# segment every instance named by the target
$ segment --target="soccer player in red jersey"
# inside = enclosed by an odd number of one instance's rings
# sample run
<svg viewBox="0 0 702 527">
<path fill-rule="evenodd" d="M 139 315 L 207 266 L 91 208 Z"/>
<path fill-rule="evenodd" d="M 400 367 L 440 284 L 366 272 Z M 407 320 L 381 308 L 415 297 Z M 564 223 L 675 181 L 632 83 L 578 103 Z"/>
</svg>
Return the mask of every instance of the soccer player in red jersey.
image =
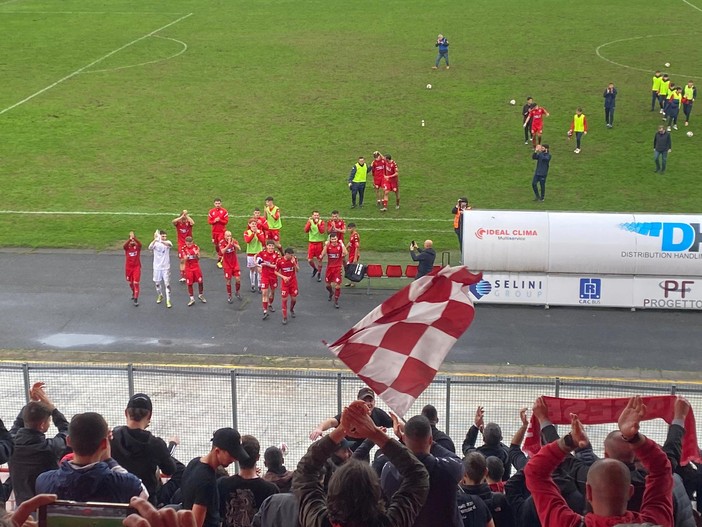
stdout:
<svg viewBox="0 0 702 527">
<path fill-rule="evenodd" d="M 539 146 L 542 140 L 543 124 L 543 117 L 550 115 L 548 111 L 537 103 L 535 103 L 533 108 L 529 112 L 528 116 L 525 120 L 524 125 L 525 128 L 530 121 L 531 123 L 532 143 L 535 148 L 538 142 Z"/>
<path fill-rule="evenodd" d="M 200 249 L 193 241 L 192 237 L 186 237 L 185 244 L 178 256 L 186 261 L 185 272 L 186 278 L 186 282 L 190 299 L 188 305 L 191 306 L 195 303 L 193 288 L 193 284 L 197 282 L 199 289 L 199 298 L 201 302 L 206 303 L 204 295 L 204 288 L 203 277 L 199 263 L 200 255 Z"/>
<path fill-rule="evenodd" d="M 329 240 L 326 244 L 321 256 L 322 258 L 327 257 L 327 268 L 325 278 L 326 288 L 329 294 L 328 300 L 331 301 L 334 296 L 334 307 L 339 309 L 339 299 L 340 295 L 344 261 L 348 253 L 344 245 L 339 243 L 337 234 L 334 232 L 329 233 Z"/>
<path fill-rule="evenodd" d="M 259 252 L 256 258 L 260 274 L 260 284 L 262 295 L 263 317 L 264 320 L 268 318 L 268 311 L 275 312 L 273 305 L 274 297 L 274 292 L 278 285 L 278 278 L 276 274 L 276 268 L 277 262 L 280 256 L 276 250 L 276 246 L 274 240 L 267 240 L 265 250 Z"/>
<path fill-rule="evenodd" d="M 383 187 L 386 169 L 386 162 L 384 156 L 379 151 L 375 151 L 373 154 L 374 159 L 371 165 L 373 176 L 373 183 L 376 195 L 376 205 L 380 206 L 382 202 L 384 191 Z"/>
<path fill-rule="evenodd" d="M 344 235 L 346 232 L 346 226 L 345 222 L 339 215 L 339 211 L 334 209 L 331 213 L 331 218 L 327 222 L 327 232 L 336 232 L 338 236 L 340 243 L 344 244 Z"/>
<path fill-rule="evenodd" d="M 224 238 L 220 242 L 219 248 L 223 258 L 223 265 L 224 275 L 228 297 L 227 302 L 232 304 L 232 291 L 231 280 L 233 276 L 235 280 L 235 295 L 238 300 L 241 300 L 240 291 L 240 268 L 237 256 L 237 251 L 241 249 L 237 240 L 232 238 L 232 232 L 227 230 L 224 234 Z"/>
<path fill-rule="evenodd" d="M 276 275 L 281 278 L 281 292 L 282 314 L 283 318 L 282 323 L 287 325 L 287 298 L 290 297 L 290 316 L 295 319 L 295 314 L 294 310 L 298 293 L 297 274 L 299 270 L 299 265 L 292 248 L 286 248 L 283 257 L 278 259 L 276 266 Z"/>
<path fill-rule="evenodd" d="M 172 224 L 175 226 L 177 233 L 178 253 L 185 244 L 185 237 L 192 236 L 192 232 L 194 221 L 189 215 L 187 210 L 183 210 L 180 216 L 172 220 Z M 185 282 L 185 261 L 181 259 L 180 262 L 180 282 Z"/>
<path fill-rule="evenodd" d="M 268 223 L 262 213 L 260 208 L 256 207 L 253 211 L 253 217 L 256 221 L 257 226 L 260 231 L 264 234 L 264 246 L 265 244 L 265 239 L 267 239 L 267 233 L 270 228 L 269 227 Z"/>
<path fill-rule="evenodd" d="M 281 213 L 279 207 L 274 204 L 274 200 L 272 196 L 268 196 L 265 200 L 265 218 L 268 225 L 268 229 L 266 233 L 266 240 L 273 240 L 277 249 L 282 256 L 282 247 L 280 241 L 280 230 L 282 227 Z"/>
<path fill-rule="evenodd" d="M 322 260 L 321 255 L 324 247 L 325 237 L 325 222 L 321 220 L 319 212 L 315 210 L 312 215 L 308 220 L 305 226 L 304 230 L 308 235 L 308 262 L 313 269 L 312 278 L 318 276 L 317 282 L 321 282 Z"/>
<path fill-rule="evenodd" d="M 385 155 L 386 163 L 386 172 L 383 185 L 384 193 L 381 211 L 387 211 L 389 193 L 394 192 L 396 196 L 396 209 L 400 208 L 399 188 L 398 181 L 398 170 L 397 165 L 390 154 Z"/>
<path fill-rule="evenodd" d="M 353 264 L 358 263 L 360 256 L 360 238 L 359 234 L 356 229 L 356 223 L 348 223 L 348 230 L 350 235 L 349 240 L 347 247 L 348 255 L 348 264 Z M 355 285 L 349 281 L 345 285 L 345 287 L 355 287 Z"/>
<path fill-rule="evenodd" d="M 136 238 L 134 232 L 130 231 L 128 240 L 124 243 L 123 248 L 125 252 L 125 271 L 126 279 L 132 292 L 132 299 L 134 306 L 138 306 L 139 286 L 141 271 L 141 266 L 140 253 L 142 246 L 141 242 Z"/>
<path fill-rule="evenodd" d="M 222 256 L 219 251 L 219 242 L 223 239 L 227 224 L 229 220 L 228 211 L 222 207 L 220 198 L 214 198 L 214 208 L 211 209 L 208 214 L 208 222 L 211 226 L 212 232 L 212 243 L 213 243 L 218 256 L 217 266 L 222 269 Z"/>
</svg>

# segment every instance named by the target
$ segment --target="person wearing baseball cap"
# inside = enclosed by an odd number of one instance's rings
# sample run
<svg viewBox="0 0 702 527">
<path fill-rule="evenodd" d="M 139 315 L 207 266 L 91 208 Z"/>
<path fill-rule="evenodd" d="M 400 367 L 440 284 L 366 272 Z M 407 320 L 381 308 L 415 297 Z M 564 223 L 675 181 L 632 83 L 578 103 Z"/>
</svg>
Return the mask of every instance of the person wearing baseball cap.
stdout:
<svg viewBox="0 0 702 527">
<path fill-rule="evenodd" d="M 112 457 L 129 472 L 139 477 L 142 481 L 149 494 L 149 500 L 152 504 L 157 505 L 157 491 L 160 485 L 158 471 L 170 476 L 176 472 L 177 464 L 171 454 L 180 441 L 177 436 L 168 437 L 168 444 L 162 439 L 151 434 L 147 429 L 150 424 L 153 408 L 152 402 L 149 396 L 143 393 L 136 393 L 129 400 L 125 410 L 126 426 L 119 426 L 114 429 L 110 443 Z"/>
<path fill-rule="evenodd" d="M 209 453 L 204 456 L 194 458 L 187 466 L 183 474 L 181 485 L 183 508 L 192 510 L 198 527 L 220 527 L 220 507 L 216 471 L 220 467 L 226 467 L 236 461 L 245 461 L 250 458 L 241 445 L 241 437 L 238 431 L 232 428 L 221 428 L 214 432 L 212 440 L 212 447 Z"/>
<path fill-rule="evenodd" d="M 357 400 L 363 401 L 369 409 L 371 418 L 376 426 L 392 428 L 392 420 L 386 412 L 375 406 L 375 393 L 370 387 L 363 387 L 358 391 Z M 323 432 L 329 429 L 338 427 L 340 422 L 341 414 L 336 416 L 326 419 L 319 424 L 310 434 L 310 439 L 314 441 L 323 435 Z M 346 435 L 346 439 L 350 442 L 350 448 L 353 453 L 363 442 L 363 438 L 357 438 Z"/>
</svg>

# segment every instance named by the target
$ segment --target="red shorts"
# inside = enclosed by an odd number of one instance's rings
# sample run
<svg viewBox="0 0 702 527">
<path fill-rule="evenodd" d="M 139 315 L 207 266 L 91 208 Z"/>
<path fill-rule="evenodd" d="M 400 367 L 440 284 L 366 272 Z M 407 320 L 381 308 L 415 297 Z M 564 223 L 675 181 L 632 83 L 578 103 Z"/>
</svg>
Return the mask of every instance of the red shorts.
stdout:
<svg viewBox="0 0 702 527">
<path fill-rule="evenodd" d="M 333 283 L 340 284 L 342 280 L 342 267 L 334 267 L 332 268 L 327 268 L 325 276 L 325 283 Z"/>
<path fill-rule="evenodd" d="M 274 275 L 273 277 L 261 275 L 260 282 L 260 288 L 263 290 L 271 289 L 273 290 L 277 288 L 278 284 L 278 277 Z"/>
<path fill-rule="evenodd" d="M 187 285 L 192 285 L 195 283 L 203 283 L 203 276 L 200 268 L 199 267 L 195 269 L 186 269 L 184 273 L 185 275 Z"/>
<path fill-rule="evenodd" d="M 532 124 L 531 131 L 532 134 L 538 133 L 541 134 L 543 130 L 543 123 L 541 122 L 537 123 L 539 124 L 534 123 Z"/>
<path fill-rule="evenodd" d="M 126 281 L 130 283 L 136 283 L 140 282 L 141 271 L 141 267 L 134 267 L 136 268 L 126 269 L 125 271 L 126 277 Z"/>
<path fill-rule="evenodd" d="M 315 258 L 319 259 L 323 250 L 324 242 L 308 242 L 308 261 Z"/>
<path fill-rule="evenodd" d="M 384 178 L 383 176 L 375 176 L 374 174 L 373 182 L 374 188 L 382 188 L 383 184 Z"/>
<path fill-rule="evenodd" d="M 389 178 L 391 179 L 386 179 L 383 184 L 383 188 L 387 191 L 392 192 L 397 192 L 398 188 L 398 179 L 396 178 Z"/>
<path fill-rule="evenodd" d="M 266 233 L 266 240 L 272 240 L 276 242 L 280 242 L 280 237 L 279 230 L 275 229 L 269 229 Z"/>
<path fill-rule="evenodd" d="M 225 265 L 223 266 L 224 276 L 226 280 L 230 280 L 232 277 L 239 278 L 241 273 L 240 274 L 240 269 L 238 265 L 234 266 L 231 266 Z"/>
<path fill-rule="evenodd" d="M 213 243 L 216 247 L 217 254 L 220 254 L 220 250 L 219 245 L 220 241 L 224 239 L 224 232 L 212 232 L 212 241 Z"/>
<path fill-rule="evenodd" d="M 289 295 L 294 297 L 298 296 L 298 286 L 297 281 L 298 280 L 294 279 L 287 283 L 283 280 L 281 280 L 281 298 L 285 298 Z"/>
<path fill-rule="evenodd" d="M 185 241 L 182 241 L 182 243 L 179 239 L 178 244 L 178 254 L 180 255 L 182 252 L 183 247 L 185 247 Z M 183 260 L 184 260 L 184 258 L 180 259 Z"/>
</svg>

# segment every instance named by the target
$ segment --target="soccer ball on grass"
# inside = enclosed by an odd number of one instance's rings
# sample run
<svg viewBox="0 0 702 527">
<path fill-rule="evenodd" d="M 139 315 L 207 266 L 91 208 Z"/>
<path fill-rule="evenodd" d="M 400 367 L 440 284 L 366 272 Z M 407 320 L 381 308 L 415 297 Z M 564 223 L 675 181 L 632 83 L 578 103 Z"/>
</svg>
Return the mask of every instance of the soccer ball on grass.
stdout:
<svg viewBox="0 0 702 527">
<path fill-rule="evenodd" d="M 689 137 L 693 137 L 693 135 L 694 135 L 692 131 L 689 131 L 685 134 Z"/>
<path fill-rule="evenodd" d="M 513 99 L 509 101 L 509 104 L 513 106 L 516 104 L 516 100 Z"/>
<path fill-rule="evenodd" d="M 432 85 L 431 84 L 427 84 L 426 87 L 428 89 L 432 89 Z"/>
</svg>

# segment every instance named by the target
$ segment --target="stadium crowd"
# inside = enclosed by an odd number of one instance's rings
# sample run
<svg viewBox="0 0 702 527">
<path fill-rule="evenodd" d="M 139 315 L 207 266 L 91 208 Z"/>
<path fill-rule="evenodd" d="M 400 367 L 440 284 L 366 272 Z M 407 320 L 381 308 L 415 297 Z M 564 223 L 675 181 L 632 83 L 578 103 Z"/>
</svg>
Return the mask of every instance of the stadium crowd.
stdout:
<svg viewBox="0 0 702 527">
<path fill-rule="evenodd" d="M 540 427 L 540 444 L 535 451 L 527 447 L 529 422 L 526 407 L 519 412 L 520 428 L 505 445 L 500 424 L 485 421 L 486 410 L 480 405 L 458 451 L 453 440 L 438 428 L 437 408 L 429 404 L 406 421 L 375 406 L 375 393 L 365 386 L 340 414 L 324 420 L 309 434 L 313 442 L 293 473 L 284 464 L 286 445 L 266 447 L 261 460 L 261 446 L 254 435 L 243 435 L 229 427 L 214 431 L 210 450 L 184 464 L 172 456 L 180 438 L 158 439 L 147 430 L 154 410 L 150 396 L 138 392 L 129 399 L 125 411 L 125 424 L 110 429 L 101 414 L 90 412 L 75 414 L 69 422 L 46 393 L 44 384 L 38 381 L 30 388 L 30 402 L 22 408 L 9 431 L 0 420 L 0 463 L 9 463 L 10 479 L 2 486 L 1 500 L 8 500 L 13 492 L 16 509 L 0 518 L 0 526 L 21 526 L 38 507 L 59 500 L 132 504 L 133 512 L 123 521 L 126 526 L 268 527 L 377 526 L 491 527 L 656 525 L 682 527 L 698 526 L 699 515 L 693 505 L 701 486 L 702 473 L 683 457 L 690 402 L 680 396 L 671 401 L 668 434 L 663 447 L 643 435 L 639 424 L 661 410 L 648 411 L 641 396 L 629 398 L 604 442 L 604 459 L 596 457 L 579 416 L 570 413 L 570 430 L 561 438 L 549 417 L 549 403 L 540 396 L 532 405 L 532 421 Z M 52 437 L 45 436 L 52 421 L 58 432 Z M 238 472 L 231 476 L 225 468 L 237 462 Z M 583 399 L 582 415 L 587 414 L 588 402 Z"/>
</svg>

